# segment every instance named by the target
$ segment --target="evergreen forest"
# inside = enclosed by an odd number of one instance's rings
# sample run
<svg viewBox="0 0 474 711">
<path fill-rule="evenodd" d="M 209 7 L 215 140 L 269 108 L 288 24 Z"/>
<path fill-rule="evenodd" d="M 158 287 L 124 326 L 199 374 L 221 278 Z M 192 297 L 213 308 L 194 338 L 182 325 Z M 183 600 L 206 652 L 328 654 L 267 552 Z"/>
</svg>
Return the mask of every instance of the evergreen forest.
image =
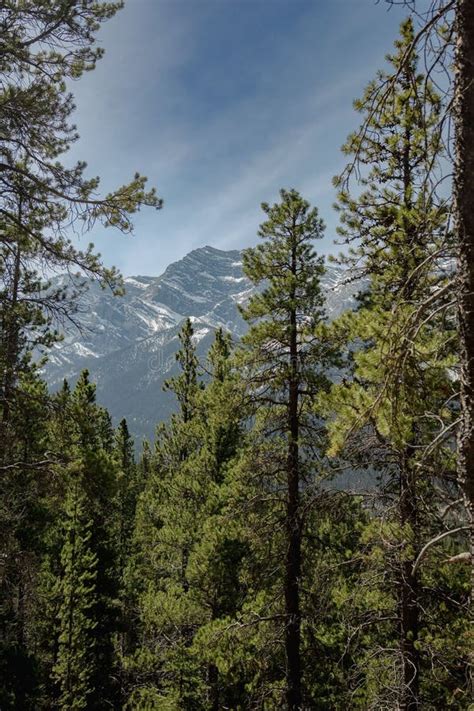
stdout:
<svg viewBox="0 0 474 711">
<path fill-rule="evenodd" d="M 334 179 L 339 226 L 337 263 L 347 267 L 347 279 L 361 284 L 356 308 L 329 321 L 321 282 L 328 261 L 318 249 L 326 229 L 317 207 L 293 187 L 282 188 L 275 203 L 263 203 L 253 246 L 243 251 L 243 271 L 256 289 L 240 309 L 249 329 L 238 342 L 220 327 L 205 360 L 197 356 L 192 319 L 182 321 L 176 358 L 177 374 L 165 383 L 177 403 L 170 420 L 157 423 L 155 439 L 136 448 L 129 422 L 115 422 L 97 399 L 92 371 L 52 392 L 42 377 L 43 364 L 69 324 L 80 322 L 78 280 L 53 287 L 44 274 L 84 275 L 120 296 L 124 285 L 120 272 L 104 262 L 92 244 L 79 248 L 70 226 L 90 231 L 97 225 L 129 233 L 138 210 L 162 210 L 162 199 L 139 173 L 105 195 L 82 161 L 72 165 L 64 156 L 77 139 L 71 83 L 93 69 L 104 51 L 95 41 L 100 28 L 123 4 L 102 0 L 0 0 L 0 711 L 104 711 L 111 709 L 151 711 L 434 711 L 474 709 L 472 663 L 474 464 L 474 3 L 470 0 L 430 0 L 421 14 L 405 1 L 406 16 L 379 72 L 368 71 L 365 93 L 354 101 L 353 133 L 341 139 L 345 167 Z"/>
</svg>

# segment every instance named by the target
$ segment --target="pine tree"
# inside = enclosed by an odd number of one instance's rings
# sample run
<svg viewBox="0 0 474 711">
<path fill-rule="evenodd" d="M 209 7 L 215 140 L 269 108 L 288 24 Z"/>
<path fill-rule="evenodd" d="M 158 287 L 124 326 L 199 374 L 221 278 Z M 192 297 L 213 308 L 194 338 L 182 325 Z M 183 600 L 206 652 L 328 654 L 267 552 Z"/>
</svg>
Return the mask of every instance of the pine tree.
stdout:
<svg viewBox="0 0 474 711">
<path fill-rule="evenodd" d="M 422 697 L 421 684 L 426 619 L 422 619 L 420 567 L 416 564 L 424 542 L 447 525 L 439 516 L 440 503 L 435 498 L 434 477 L 443 491 L 451 489 L 453 459 L 450 435 L 455 417 L 455 386 L 449 373 L 455 362 L 454 326 L 446 307 L 450 298 L 441 299 L 435 317 L 427 319 L 433 294 L 446 294 L 450 275 L 445 263 L 452 246 L 447 231 L 449 208 L 447 201 L 437 197 L 433 185 L 444 154 L 439 129 L 440 101 L 429 82 L 418 72 L 412 21 L 403 22 L 395 54 L 388 57 L 392 70 L 390 75 L 381 72 L 355 107 L 362 113 L 365 130 L 351 135 L 343 149 L 361 165 L 363 192 L 353 198 L 342 176 L 338 181 L 342 225 L 340 232 L 347 242 L 356 242 L 345 261 L 361 267 L 369 279 L 368 290 L 361 296 L 359 312 L 344 316 L 337 325 L 354 345 L 352 382 L 345 380 L 333 388 L 333 403 L 338 414 L 333 426 L 333 451 L 338 451 L 343 443 L 358 454 L 358 462 L 369 461 L 385 475 L 384 496 L 394 504 L 397 515 L 385 532 L 396 558 L 384 564 L 393 566 L 399 628 L 399 675 L 386 683 L 387 700 L 379 699 L 378 703 L 394 703 L 407 710 L 419 709 Z M 374 100 L 382 85 L 390 87 L 375 111 Z"/>
<path fill-rule="evenodd" d="M 320 330 L 324 321 L 324 300 L 319 282 L 324 271 L 322 260 L 315 255 L 311 242 L 322 237 L 323 224 L 317 213 L 295 190 L 281 190 L 281 203 L 261 205 L 268 218 L 260 227 L 259 234 L 265 242 L 244 252 L 244 273 L 254 284 L 263 286 L 262 291 L 251 297 L 247 306 L 242 309 L 243 316 L 252 326 L 244 337 L 241 358 L 248 395 L 253 404 L 262 443 L 253 453 L 250 448 L 248 465 L 261 472 L 261 481 L 253 485 L 263 499 L 273 490 L 278 503 L 271 514 L 274 527 L 282 517 L 285 523 L 282 539 L 285 560 L 280 590 L 275 593 L 284 597 L 285 698 L 288 710 L 299 709 L 305 701 L 302 686 L 300 583 L 301 577 L 301 553 L 305 522 L 304 513 L 317 477 L 317 459 L 324 438 L 314 405 L 316 396 L 328 387 L 328 369 L 335 361 L 335 353 L 332 345 L 323 338 Z"/>
<path fill-rule="evenodd" d="M 449 87 L 443 121 L 453 121 L 454 131 L 449 131 L 447 139 L 451 145 L 454 158 L 453 185 L 453 217 L 457 267 L 457 277 L 452 286 L 456 294 L 456 304 L 460 341 L 460 392 L 461 416 L 457 436 L 458 453 L 457 466 L 459 481 L 463 491 L 466 514 L 471 526 L 469 548 L 460 555 L 457 562 L 471 561 L 471 605 L 474 598 L 474 423 L 473 411 L 474 373 L 473 367 L 474 359 L 473 288 L 474 278 L 473 269 L 474 229 L 472 220 L 474 196 L 471 177 L 473 172 L 474 158 L 473 118 L 474 112 L 474 44 L 472 39 L 474 31 L 474 14 L 471 1 L 462 0 L 452 3 L 445 0 L 436 0 L 422 15 L 422 24 L 417 36 L 417 45 L 422 44 L 425 48 L 428 71 L 441 67 L 448 77 L 452 74 L 452 87 Z M 408 9 L 412 10 L 411 4 L 405 0 Z"/>
<path fill-rule="evenodd" d="M 59 160 L 77 138 L 76 127 L 70 124 L 70 118 L 75 106 L 65 83 L 94 69 L 104 50 L 95 46 L 97 33 L 102 23 L 111 18 L 122 6 L 122 2 L 96 2 L 92 0 L 64 5 L 60 0 L 49 0 L 39 4 L 33 0 L 26 0 L 20 4 L 4 3 L 0 10 L 2 28 L 0 70 L 2 74 L 2 88 L 0 98 L 3 119 L 0 199 L 4 224 L 23 238 L 27 235 L 32 249 L 54 264 L 82 265 L 113 281 L 116 275 L 114 271 L 102 269 L 99 258 L 90 247 L 84 252 L 77 250 L 67 235 L 67 223 L 76 218 L 95 220 L 126 230 L 132 228 L 129 216 L 143 204 L 160 207 L 154 191 L 145 191 L 146 180 L 137 174 L 129 184 L 118 189 L 101 199 L 97 197 L 98 178 L 88 179 L 84 177 L 85 164 L 81 162 L 66 168 Z M 15 245 L 15 235 L 3 233 L 2 244 Z M 44 234 L 45 224 L 55 224 L 56 230 Z M 20 203 L 27 220 L 18 210 Z"/>
<path fill-rule="evenodd" d="M 458 435 L 458 472 L 464 495 L 466 508 L 471 527 L 469 548 L 471 563 L 471 610 L 474 599 L 474 364 L 474 232 L 473 215 L 474 197 L 472 177 L 474 169 L 474 137 L 473 130 L 474 108 L 474 11 L 471 3 L 466 0 L 460 0 L 456 5 L 456 26 L 457 39 L 455 65 L 455 92 L 454 96 L 455 138 L 454 213 L 459 275 L 458 316 L 460 334 L 461 390 L 461 424 Z M 474 687 L 473 679 L 470 686 Z"/>
<path fill-rule="evenodd" d="M 76 279 L 65 288 L 44 284 L 44 275 L 59 271 L 93 276 L 117 293 L 122 289 L 118 271 L 105 267 L 91 245 L 81 251 L 70 238 L 70 226 L 77 221 L 89 228 L 96 222 L 128 232 L 132 229 L 131 215 L 142 205 L 162 206 L 154 191 L 146 189 L 146 178 L 136 174 L 130 183 L 100 198 L 97 193 L 98 178 L 87 179 L 83 162 L 68 167 L 60 160 L 77 138 L 76 128 L 70 123 L 75 103 L 65 84 L 94 68 L 104 51 L 94 45 L 99 27 L 122 6 L 122 2 L 75 2 L 26 0 L 20 3 L 4 2 L 0 8 L 0 71 L 2 76 L 0 95 L 2 126 L 0 172 L 0 211 L 3 217 L 0 232 L 0 465 L 3 476 L 4 507 L 0 515 L 0 526 L 8 530 L 0 545 L 5 574 L 1 581 L 0 666 L 7 671 L 8 687 L 1 705 L 17 704 L 23 708 L 40 702 L 26 698 L 35 684 L 38 666 L 31 662 L 27 685 L 8 672 L 11 657 L 16 656 L 16 669 L 25 669 L 35 657 L 32 623 L 41 603 L 34 598 L 42 556 L 49 558 L 48 538 L 55 538 L 48 529 L 55 504 L 62 503 L 56 474 L 65 462 L 76 461 L 78 442 L 69 416 L 63 425 L 69 432 L 66 452 L 47 439 L 49 401 L 31 356 L 49 348 L 58 337 L 57 322 L 74 318 L 81 281 Z M 105 444 L 95 463 L 102 457 L 102 465 L 90 470 L 105 472 Z M 106 417 L 102 417 L 103 436 L 107 430 Z"/>
<path fill-rule="evenodd" d="M 5 2 L 0 9 L 0 21 L 3 29 L 0 44 L 2 83 L 0 91 L 2 126 L 0 205 L 2 224 L 0 237 L 0 431 L 3 447 L 9 442 L 8 418 L 18 384 L 18 374 L 25 365 L 25 345 L 32 351 L 36 345 L 50 346 L 57 336 L 50 319 L 73 319 L 81 286 L 81 280 L 71 279 L 66 287 L 53 288 L 41 282 L 44 274 L 59 271 L 92 276 L 118 294 L 122 290 L 118 271 L 105 267 L 91 244 L 84 250 L 79 250 L 70 238 L 70 227 L 77 219 L 91 227 L 97 220 L 106 226 L 113 226 L 127 232 L 132 229 L 131 214 L 144 204 L 158 208 L 162 205 L 154 190 L 145 190 L 146 179 L 137 174 L 130 183 L 101 198 L 97 196 L 98 178 L 86 179 L 84 162 L 68 168 L 59 160 L 77 138 L 76 128 L 69 123 L 75 107 L 72 96 L 66 89 L 66 81 L 79 78 L 85 71 L 92 70 L 104 51 L 94 46 L 100 25 L 115 14 L 122 4 L 118 2 L 72 2 L 66 5 L 60 0 L 47 0 L 39 4 L 32 0 L 26 0 L 20 4 Z"/>
</svg>

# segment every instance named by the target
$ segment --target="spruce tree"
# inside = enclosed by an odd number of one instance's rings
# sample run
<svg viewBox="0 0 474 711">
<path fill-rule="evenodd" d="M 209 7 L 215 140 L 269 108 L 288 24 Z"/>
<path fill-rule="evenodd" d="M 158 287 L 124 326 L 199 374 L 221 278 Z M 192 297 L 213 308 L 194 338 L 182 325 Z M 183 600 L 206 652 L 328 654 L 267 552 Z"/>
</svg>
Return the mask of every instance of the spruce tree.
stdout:
<svg viewBox="0 0 474 711">
<path fill-rule="evenodd" d="M 196 510 L 201 494 L 200 482 L 195 481 L 189 459 L 196 445 L 191 429 L 199 386 L 197 378 L 197 364 L 191 319 L 186 319 L 179 334 L 181 347 L 175 356 L 180 368 L 179 374 L 166 382 L 165 388 L 174 392 L 179 405 L 178 412 L 172 415 L 170 424 L 158 426 L 152 468 L 138 506 L 135 536 L 137 551 L 132 575 L 139 589 L 138 611 L 142 633 L 137 656 L 139 675 L 147 680 L 147 685 L 132 696 L 133 708 L 147 708 L 146 704 L 183 705 L 195 703 L 197 709 L 199 701 L 198 678 L 191 648 L 193 626 L 197 624 L 196 609 L 189 591 L 188 566 L 190 553 L 197 531 Z"/>
<path fill-rule="evenodd" d="M 37 708 L 40 679 L 36 652 L 37 622 L 42 613 L 43 603 L 38 586 L 38 577 L 43 554 L 43 539 L 50 510 L 49 499 L 52 461 L 48 449 L 47 422 L 49 414 L 49 400 L 45 384 L 34 370 L 26 368 L 17 377 L 22 396 L 12 399 L 8 419 L 8 441 L 3 440 L 6 456 L 0 465 L 2 492 L 0 507 L 0 554 L 2 562 L 0 573 L 0 697 L 0 707 L 7 709 L 22 708 L 26 710 Z"/>
<path fill-rule="evenodd" d="M 120 626 L 119 604 L 120 576 L 117 545 L 117 531 L 120 527 L 117 493 L 118 467 L 111 446 L 113 435 L 108 414 L 95 403 L 95 388 L 85 370 L 72 391 L 66 383 L 53 400 L 52 414 L 49 424 L 50 447 L 54 460 L 52 486 L 49 493 L 50 512 L 43 541 L 43 563 L 39 585 L 45 603 L 44 622 L 39 626 L 38 645 L 40 652 L 44 691 L 42 701 L 45 709 L 49 704 L 58 702 L 57 690 L 48 683 L 58 659 L 61 632 L 55 620 L 61 603 L 58 591 L 64 584 L 65 569 L 61 561 L 62 551 L 69 546 L 67 535 L 69 516 L 66 504 L 73 492 L 79 499 L 88 523 L 87 548 L 94 560 L 94 593 L 88 612 L 89 663 L 87 709 L 99 709 L 116 703 L 119 695 L 117 680 L 119 662 L 114 645 Z"/>
<path fill-rule="evenodd" d="M 120 579 L 116 541 L 117 516 L 116 501 L 118 485 L 118 469 L 112 448 L 113 434 L 110 417 L 96 402 L 96 387 L 90 380 L 88 371 L 83 370 L 71 395 L 71 418 L 70 425 L 73 437 L 73 448 L 70 456 L 76 456 L 82 466 L 84 491 L 88 504 L 88 512 L 93 522 L 90 546 L 97 559 L 96 597 L 93 610 L 95 624 L 94 631 L 94 661 L 93 694 L 90 701 L 91 708 L 100 708 L 112 702 L 118 692 L 114 678 L 114 640 L 119 624 L 119 614 L 117 603 Z"/>
<path fill-rule="evenodd" d="M 118 525 L 117 538 L 119 569 L 124 570 L 129 551 L 138 495 L 140 490 L 140 484 L 135 460 L 133 440 L 129 432 L 126 419 L 122 419 L 115 433 L 114 454 L 119 468 L 117 476 L 117 521 Z"/>
<path fill-rule="evenodd" d="M 196 393 L 198 389 L 197 374 L 198 363 L 193 342 L 194 331 L 192 325 L 191 319 L 187 318 L 184 323 L 179 334 L 179 338 L 181 346 L 175 356 L 181 372 L 177 377 L 172 377 L 165 382 L 164 389 L 172 391 L 175 395 L 179 408 L 179 419 L 185 424 L 190 421 L 194 410 Z"/>
<path fill-rule="evenodd" d="M 81 479 L 82 472 L 80 466 L 78 471 L 68 471 L 72 479 L 65 504 L 64 541 L 61 553 L 62 574 L 58 584 L 60 607 L 58 615 L 59 631 L 57 659 L 53 671 L 54 676 L 59 687 L 58 708 L 76 710 L 89 708 L 89 698 L 93 690 L 92 678 L 94 671 L 94 638 L 93 631 L 97 624 L 94 618 L 94 607 L 96 603 L 97 559 L 91 548 L 92 520 L 87 512 L 88 506 Z"/>
<path fill-rule="evenodd" d="M 206 680 L 206 707 L 213 711 L 226 706 L 236 706 L 246 698 L 243 680 L 231 680 L 230 675 L 220 673 L 220 656 L 216 649 L 215 632 L 220 620 L 229 618 L 235 614 L 242 600 L 242 585 L 239 577 L 242 560 L 246 552 L 246 547 L 227 517 L 226 510 L 230 469 L 243 443 L 244 435 L 244 401 L 240 380 L 233 366 L 231 337 L 218 328 L 207 358 L 206 372 L 209 379 L 205 389 L 201 390 L 197 399 L 196 414 L 193 421 L 193 429 L 200 445 L 193 454 L 191 462 L 195 478 L 201 481 L 204 494 L 199 510 L 199 532 L 192 550 L 188 568 L 190 585 L 194 591 L 196 602 L 201 607 L 201 624 L 194 637 L 194 649 L 202 661 L 203 675 Z"/>
<path fill-rule="evenodd" d="M 112 526 L 115 542 L 117 574 L 119 578 L 118 593 L 119 616 L 116 640 L 117 663 L 119 667 L 119 672 L 123 677 L 120 684 L 122 703 L 125 699 L 126 675 L 123 668 L 124 659 L 130 652 L 137 637 L 136 622 L 133 618 L 133 604 L 135 600 L 135 592 L 129 584 L 127 570 L 134 551 L 132 538 L 138 497 L 142 488 L 141 473 L 135 462 L 134 447 L 133 440 L 129 432 L 126 420 L 122 418 L 115 433 L 114 449 L 113 453 L 117 464 L 117 481 L 116 496 L 113 502 L 115 508 Z"/>
<path fill-rule="evenodd" d="M 242 427 L 241 398 L 231 366 L 229 337 L 218 329 L 205 366 L 208 382 L 205 388 L 199 385 L 191 322 L 186 321 L 180 335 L 182 346 L 177 356 L 182 371 L 165 386 L 176 393 L 180 407 L 169 425 L 159 428 L 157 443 L 145 489 L 139 501 L 135 534 L 135 559 L 132 563 L 132 576 L 140 588 L 139 603 L 141 633 L 135 655 L 131 662 L 131 674 L 148 681 L 132 693 L 129 704 L 134 708 L 144 708 L 153 703 L 173 708 L 218 709 L 238 702 L 243 692 L 242 684 L 230 682 L 219 673 L 219 656 L 212 641 L 215 621 L 234 611 L 239 597 L 238 571 L 243 552 L 240 542 L 222 515 L 225 499 L 225 484 L 229 465 L 239 446 Z"/>
</svg>

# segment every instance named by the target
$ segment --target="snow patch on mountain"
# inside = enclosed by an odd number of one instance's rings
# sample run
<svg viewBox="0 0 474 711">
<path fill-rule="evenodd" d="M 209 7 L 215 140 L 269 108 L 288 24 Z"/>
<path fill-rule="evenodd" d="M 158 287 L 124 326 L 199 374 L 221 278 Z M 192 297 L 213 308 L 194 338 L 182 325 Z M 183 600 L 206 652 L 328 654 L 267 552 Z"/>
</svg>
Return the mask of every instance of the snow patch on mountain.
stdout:
<svg viewBox="0 0 474 711">
<path fill-rule="evenodd" d="M 237 306 L 245 304 L 256 289 L 243 273 L 241 253 L 237 250 L 225 251 L 207 246 L 192 251 L 182 259 L 168 266 L 164 273 L 158 277 L 137 275 L 124 278 L 125 296 L 115 297 L 90 280 L 79 304 L 80 331 L 71 327 L 67 330 L 63 341 L 54 347 L 44 371 L 49 385 L 55 390 L 65 377 L 74 381 L 83 368 L 88 368 L 97 386 L 98 400 L 107 407 L 115 419 L 125 416 L 136 437 L 152 436 L 157 422 L 169 416 L 174 407 L 173 395 L 162 391 L 163 381 L 176 372 L 175 354 L 179 347 L 178 333 L 185 317 L 192 317 L 199 358 L 204 358 L 212 342 L 214 330 L 222 326 L 237 340 L 245 333 L 247 326 Z M 347 279 L 347 273 L 339 267 L 329 266 L 322 280 L 326 294 L 328 316 L 333 318 L 354 305 L 354 296 L 359 287 Z M 65 283 L 63 275 L 53 280 L 53 286 Z"/>
</svg>

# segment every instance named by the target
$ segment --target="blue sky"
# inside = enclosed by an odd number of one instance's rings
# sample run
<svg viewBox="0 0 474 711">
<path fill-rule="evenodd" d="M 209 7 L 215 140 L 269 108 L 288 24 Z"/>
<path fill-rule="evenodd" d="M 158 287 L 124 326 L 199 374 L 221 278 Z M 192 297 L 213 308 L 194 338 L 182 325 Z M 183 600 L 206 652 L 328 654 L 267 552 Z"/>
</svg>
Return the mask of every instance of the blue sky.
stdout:
<svg viewBox="0 0 474 711">
<path fill-rule="evenodd" d="M 334 244 L 337 218 L 332 208 L 334 192 L 330 178 L 345 164 L 339 149 L 347 134 L 359 124 L 351 104 L 382 65 L 396 35 L 405 11 L 374 0 L 127 0 L 125 8 L 102 28 L 99 38 L 107 53 L 96 69 L 72 85 L 77 107 L 75 118 L 81 137 L 70 156 L 87 161 L 89 173 L 101 176 L 104 191 L 124 183 L 137 170 L 148 177 L 166 203 L 161 211 L 146 209 L 137 215 L 133 237 L 97 229 L 87 236 L 102 253 L 107 264 L 116 264 L 124 274 L 160 274 L 169 263 L 180 258 L 192 249 L 208 244 L 225 250 L 254 245 L 258 225 L 262 220 L 261 201 L 275 202 L 280 187 L 295 187 L 319 210 L 328 228 L 318 251 L 328 253 L 340 251 Z"/>
</svg>

